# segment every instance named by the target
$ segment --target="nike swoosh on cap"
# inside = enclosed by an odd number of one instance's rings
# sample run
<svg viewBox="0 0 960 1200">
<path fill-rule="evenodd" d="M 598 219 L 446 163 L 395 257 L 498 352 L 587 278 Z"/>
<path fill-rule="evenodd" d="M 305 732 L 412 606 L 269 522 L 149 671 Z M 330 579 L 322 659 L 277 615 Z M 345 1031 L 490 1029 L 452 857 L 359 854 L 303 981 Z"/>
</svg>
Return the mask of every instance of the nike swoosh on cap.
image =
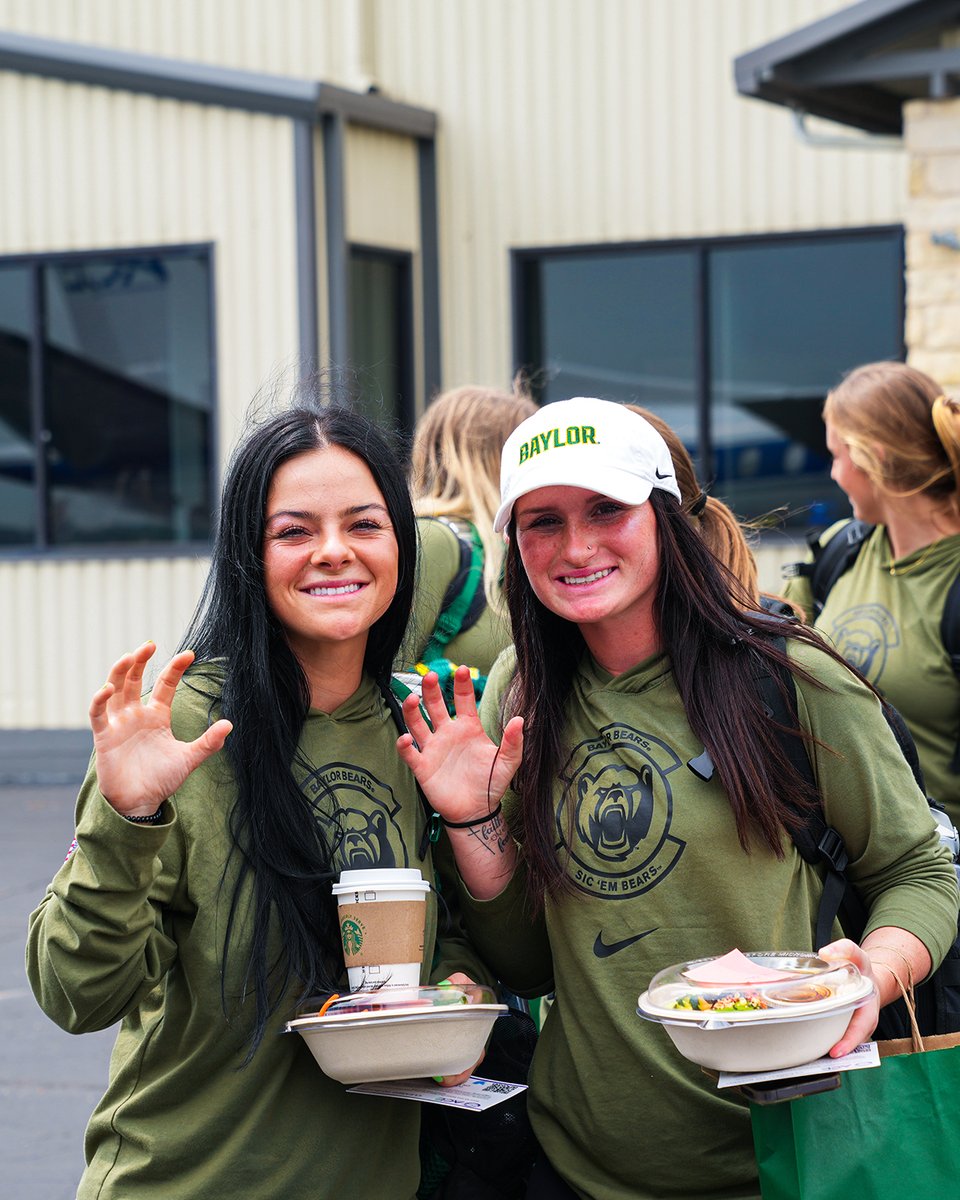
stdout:
<svg viewBox="0 0 960 1200">
<path fill-rule="evenodd" d="M 604 943 L 602 931 L 598 933 L 593 947 L 593 954 L 599 958 L 605 958 L 617 953 L 652 933 L 656 931 L 656 927 L 612 943 Z"/>
<path fill-rule="evenodd" d="M 656 478 L 660 479 L 673 478 L 673 472 L 664 473 L 660 473 L 658 469 L 655 468 L 655 472 Z"/>
</svg>

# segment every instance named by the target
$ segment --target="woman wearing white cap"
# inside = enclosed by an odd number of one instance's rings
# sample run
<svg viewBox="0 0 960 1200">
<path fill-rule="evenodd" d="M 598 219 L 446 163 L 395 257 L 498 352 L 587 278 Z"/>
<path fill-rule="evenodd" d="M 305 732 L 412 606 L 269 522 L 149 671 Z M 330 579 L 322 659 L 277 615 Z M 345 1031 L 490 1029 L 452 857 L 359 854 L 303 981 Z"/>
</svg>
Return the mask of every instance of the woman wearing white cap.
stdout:
<svg viewBox="0 0 960 1200">
<path fill-rule="evenodd" d="M 844 1053 L 872 1033 L 880 1005 L 898 995 L 897 977 L 921 979 L 940 961 L 956 934 L 957 887 L 921 793 L 886 726 L 876 697 L 812 632 L 792 622 L 752 613 L 683 513 L 669 452 L 652 425 L 620 405 L 583 398 L 548 405 L 518 427 L 504 446 L 497 527 L 508 535 L 506 586 L 515 644 L 494 666 L 478 720 L 466 671 L 456 679 L 457 719 L 449 719 L 434 679 L 425 680 L 424 696 L 432 730 L 410 700 L 400 751 L 449 827 L 465 889 L 466 916 L 477 943 L 508 986 L 526 996 L 556 990 L 531 1073 L 530 1114 L 543 1151 L 528 1196 L 597 1198 L 750 1197 L 759 1194 L 747 1109 L 678 1055 L 663 1031 L 636 1016 L 636 997 L 659 968 L 740 948 L 812 950 L 821 879 L 798 855 L 785 829 L 790 803 L 810 798 L 763 711 L 756 676 L 787 664 L 794 675 L 803 743 L 813 763 L 827 819 L 842 834 L 851 857 L 850 873 L 871 907 L 863 948 L 841 939 L 823 953 L 852 960 L 877 983 L 878 998 L 856 1011 L 833 1053 Z M 770 635 L 786 637 L 786 655 Z"/>
</svg>

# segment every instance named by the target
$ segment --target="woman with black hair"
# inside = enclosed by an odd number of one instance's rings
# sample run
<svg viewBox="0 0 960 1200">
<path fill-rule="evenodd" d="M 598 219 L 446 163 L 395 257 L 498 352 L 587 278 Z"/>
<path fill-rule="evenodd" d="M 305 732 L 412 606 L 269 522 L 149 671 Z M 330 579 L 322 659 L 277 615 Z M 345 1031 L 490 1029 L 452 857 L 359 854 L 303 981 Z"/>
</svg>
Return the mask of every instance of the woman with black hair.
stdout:
<svg viewBox="0 0 960 1200">
<path fill-rule="evenodd" d="M 210 574 L 204 594 L 180 652 L 160 671 L 148 699 L 141 699 L 143 673 L 155 647 L 149 642 L 117 662 L 90 705 L 95 754 L 78 802 L 75 846 L 31 919 L 27 955 L 29 977 L 44 1011 L 71 1033 L 120 1024 L 106 1092 L 88 1126 L 80 1198 L 274 1196 L 286 1199 L 363 1196 L 411 1200 L 418 1186 L 418 1105 L 352 1094 L 321 1072 L 300 1037 L 280 1035 L 297 1002 L 308 994 L 343 990 L 344 966 L 331 884 L 342 868 L 416 865 L 433 885 L 438 871 L 412 775 L 396 758 L 396 730 L 385 696 L 392 664 L 407 624 L 414 585 L 415 523 L 399 453 L 383 433 L 353 412 L 306 398 L 250 428 L 228 466 Z M 479 977 L 482 966 L 460 935 L 438 946 L 435 894 L 428 903 L 424 975 L 431 979 Z"/>
<path fill-rule="evenodd" d="M 557 994 L 533 1059 L 528 1109 L 543 1151 L 527 1196 L 646 1200 L 753 1197 L 759 1194 L 747 1108 L 678 1054 L 662 1030 L 636 1017 L 637 997 L 658 970 L 681 961 L 721 955 L 732 949 L 810 951 L 851 960 L 876 983 L 877 995 L 856 1011 L 831 1054 L 844 1054 L 872 1032 L 881 1005 L 900 995 L 897 980 L 923 979 L 954 942 L 958 888 L 920 790 L 888 729 L 875 694 L 809 628 L 753 609 L 743 585 L 711 555 L 681 502 L 669 448 L 649 422 L 620 405 L 580 398 L 551 404 L 519 426 L 504 446 L 497 527 L 509 536 L 505 583 L 515 642 L 492 670 L 479 717 L 465 672 L 455 678 L 456 719 L 448 718 L 434 677 L 423 682 L 431 730 L 412 703 L 404 708 L 410 732 L 397 745 L 451 828 L 469 930 L 506 985 L 522 995 Z M 813 931 L 823 882 L 800 857 L 786 829 L 814 800 L 764 711 L 759 678 L 786 669 L 795 680 L 801 741 L 812 761 L 827 821 L 841 833 L 851 858 L 849 873 L 871 910 L 862 946 L 843 938 L 816 948 Z"/>
</svg>

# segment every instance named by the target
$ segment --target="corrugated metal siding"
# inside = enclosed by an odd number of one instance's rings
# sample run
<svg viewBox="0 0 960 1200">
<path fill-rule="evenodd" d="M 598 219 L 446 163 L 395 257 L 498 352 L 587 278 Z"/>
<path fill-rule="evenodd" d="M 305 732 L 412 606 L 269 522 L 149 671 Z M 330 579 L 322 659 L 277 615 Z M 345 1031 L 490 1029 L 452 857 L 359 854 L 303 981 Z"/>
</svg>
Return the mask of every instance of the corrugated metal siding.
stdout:
<svg viewBox="0 0 960 1200">
<path fill-rule="evenodd" d="M 813 149 L 796 140 L 788 112 L 735 94 L 732 65 L 734 56 L 840 9 L 839 0 L 581 0 L 166 0 L 0 0 L 0 26 L 14 30 L 217 64 L 365 86 L 371 76 L 386 95 L 439 111 L 442 307 L 445 383 L 505 379 L 510 369 L 508 247 L 887 224 L 900 220 L 906 183 L 900 152 Z"/>
<path fill-rule="evenodd" d="M 158 644 L 157 662 L 175 649 L 199 595 L 207 566 L 201 561 L 182 559 L 0 563 L 0 593 L 4 617 L 0 623 L 0 661 L 5 665 L 0 686 L 0 728 L 74 728 L 82 726 L 92 693 L 103 681 L 110 664 L 123 653 L 152 637 Z"/>
<path fill-rule="evenodd" d="M 366 87 L 368 66 L 359 34 L 372 0 L 81 0 L 0 0 L 0 28 L 15 32 L 103 46 L 162 57 L 179 58 L 228 67 L 327 80 L 352 87 Z"/>
<path fill-rule="evenodd" d="M 384 90 L 438 110 L 441 117 L 442 276 L 445 383 L 503 380 L 509 372 L 509 247 L 737 234 L 898 222 L 905 190 L 902 152 L 815 149 L 798 142 L 787 111 L 738 97 L 732 80 L 735 56 L 842 7 L 833 0 L 608 0 L 485 0 L 484 4 L 445 5 L 442 0 L 379 0 Z"/>
<path fill-rule="evenodd" d="M 221 455 L 230 447 L 245 409 L 264 383 L 296 364 L 297 350 L 292 131 L 290 121 L 0 73 L 0 178 L 4 180 L 0 219 L 0 254 L 187 243 L 213 243 L 216 300 L 218 439 Z M 191 559 L 0 562 L 0 661 L 10 665 L 0 680 L 0 728 L 82 726 L 91 693 L 117 655 L 151 637 L 169 650 L 176 644 L 197 599 L 205 568 Z"/>
<path fill-rule="evenodd" d="M 902 153 L 812 149 L 796 141 L 787 112 L 736 96 L 733 57 L 842 7 L 838 0 L 317 0 L 0 0 L 0 29 L 361 87 L 373 81 L 385 95 L 438 111 L 443 383 L 507 381 L 511 369 L 509 248 L 856 226 L 899 221 L 906 188 Z M 209 240 L 216 244 L 219 422 L 222 447 L 232 441 L 254 389 L 297 358 L 291 123 L 0 73 L 0 253 Z M 89 696 L 115 654 L 148 636 L 174 644 L 195 600 L 202 569 L 192 562 L 0 563 L 0 606 L 16 608 L 13 619 L 0 620 L 2 661 L 16 664 L 0 684 L 0 727 L 81 725 Z M 349 227 L 396 237 L 407 216 L 373 208 L 363 193 Z"/>
<path fill-rule="evenodd" d="M 359 128 L 351 128 L 346 139 L 346 184 L 347 236 L 349 241 L 395 250 L 418 252 L 420 239 L 416 142 L 410 138 Z"/>
</svg>

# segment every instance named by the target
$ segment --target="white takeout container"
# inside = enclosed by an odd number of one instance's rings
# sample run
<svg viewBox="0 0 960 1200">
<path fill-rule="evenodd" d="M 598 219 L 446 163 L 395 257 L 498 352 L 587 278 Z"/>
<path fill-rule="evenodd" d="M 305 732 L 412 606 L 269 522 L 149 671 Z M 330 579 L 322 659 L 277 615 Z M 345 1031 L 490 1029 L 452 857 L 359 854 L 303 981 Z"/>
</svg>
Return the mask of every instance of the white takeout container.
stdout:
<svg viewBox="0 0 960 1200">
<path fill-rule="evenodd" d="M 801 1065 L 823 1056 L 841 1038 L 853 1011 L 871 999 L 875 990 L 872 980 L 860 974 L 853 962 L 831 963 L 807 952 L 747 952 L 750 962 L 790 974 L 788 980 L 734 985 L 699 984 L 688 973 L 710 960 L 702 959 L 676 964 L 658 973 L 638 1000 L 638 1015 L 663 1026 L 680 1053 L 689 1060 L 709 1069 L 733 1072 L 771 1071 Z M 736 992 L 744 1003 L 764 1006 L 731 1010 L 722 1006 Z"/>
<path fill-rule="evenodd" d="M 479 985 L 463 985 L 454 987 L 425 986 L 380 992 L 353 993 L 337 1001 L 321 1016 L 316 1015 L 323 1001 L 309 999 L 298 1011 L 298 1015 L 286 1024 L 286 1032 L 299 1033 L 324 1073 L 342 1083 L 350 1084 L 458 1074 L 473 1067 L 480 1057 L 497 1016 L 508 1009 L 495 1001 L 493 990 Z"/>
</svg>

